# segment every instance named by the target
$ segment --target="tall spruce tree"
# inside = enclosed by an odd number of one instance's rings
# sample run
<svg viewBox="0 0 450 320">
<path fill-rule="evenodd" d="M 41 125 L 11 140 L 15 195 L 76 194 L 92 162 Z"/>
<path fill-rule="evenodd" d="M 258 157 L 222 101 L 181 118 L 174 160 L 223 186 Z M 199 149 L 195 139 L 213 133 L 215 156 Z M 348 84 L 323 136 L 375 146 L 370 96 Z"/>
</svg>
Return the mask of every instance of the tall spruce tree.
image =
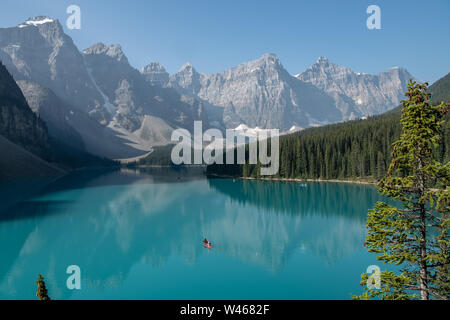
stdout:
<svg viewBox="0 0 450 320">
<path fill-rule="evenodd" d="M 435 159 L 436 150 L 441 142 L 445 114 L 450 106 L 443 103 L 434 107 L 430 101 L 431 96 L 427 91 L 428 83 L 422 84 L 410 81 L 403 106 L 401 119 L 402 133 L 399 140 L 393 144 L 392 160 L 386 176 L 381 180 L 378 186 L 380 193 L 391 198 L 396 205 L 380 202 L 369 212 L 367 225 L 368 233 L 365 244 L 369 252 L 378 254 L 377 259 L 389 264 L 400 265 L 400 272 L 385 271 L 381 273 L 381 288 L 377 290 L 367 283 L 370 275 L 362 274 L 362 285 L 366 286 L 363 294 L 355 299 L 379 298 L 384 299 L 448 299 L 450 290 L 449 266 L 450 267 L 449 253 L 450 163 L 441 163 Z"/>
</svg>

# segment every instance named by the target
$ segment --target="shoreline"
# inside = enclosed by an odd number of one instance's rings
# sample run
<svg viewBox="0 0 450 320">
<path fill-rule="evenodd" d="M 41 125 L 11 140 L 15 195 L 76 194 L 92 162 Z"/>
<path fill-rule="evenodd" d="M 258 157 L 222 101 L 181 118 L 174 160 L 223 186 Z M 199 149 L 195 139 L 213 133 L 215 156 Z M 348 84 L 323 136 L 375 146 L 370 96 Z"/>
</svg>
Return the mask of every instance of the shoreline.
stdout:
<svg viewBox="0 0 450 320">
<path fill-rule="evenodd" d="M 372 185 L 376 186 L 377 182 L 366 180 L 330 179 L 306 179 L 296 178 L 266 177 L 268 178 L 261 177 L 257 178 L 253 177 L 246 177 L 232 176 L 212 174 L 208 174 L 204 172 L 206 177 L 228 179 L 250 180 L 267 181 L 299 182 L 321 182 L 344 183 L 351 184 Z M 144 165 L 134 166 L 120 165 L 113 167 L 106 167 L 104 168 L 127 169 L 164 168 L 174 168 L 170 165 Z M 182 167 L 189 168 L 205 168 L 205 166 L 199 165 L 186 165 Z M 97 168 L 80 168 L 69 171 L 69 172 L 80 171 L 88 169 L 98 169 L 103 167 Z M 57 177 L 58 179 L 66 175 L 64 175 Z"/>
<path fill-rule="evenodd" d="M 311 179 L 289 178 L 280 178 L 282 177 L 274 178 L 268 178 L 240 177 L 229 176 L 221 175 L 217 175 L 211 174 L 207 176 L 209 176 L 219 178 L 233 179 L 248 180 L 271 181 L 297 182 L 328 182 L 343 183 L 354 184 L 373 185 L 377 185 L 377 182 L 373 182 L 366 180 L 351 180 L 329 179 Z"/>
</svg>

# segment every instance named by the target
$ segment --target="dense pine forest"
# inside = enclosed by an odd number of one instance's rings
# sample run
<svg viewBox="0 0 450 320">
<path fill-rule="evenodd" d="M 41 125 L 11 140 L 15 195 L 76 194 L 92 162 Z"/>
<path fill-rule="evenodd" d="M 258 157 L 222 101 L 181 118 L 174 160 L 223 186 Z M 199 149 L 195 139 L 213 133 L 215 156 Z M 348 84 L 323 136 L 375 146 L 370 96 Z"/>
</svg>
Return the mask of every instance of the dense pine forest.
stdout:
<svg viewBox="0 0 450 320">
<path fill-rule="evenodd" d="M 392 151 L 392 143 L 398 139 L 401 133 L 400 119 L 402 107 L 398 107 L 384 115 L 374 116 L 364 120 L 359 120 L 310 129 L 280 138 L 280 170 L 276 178 L 324 179 L 361 179 L 375 181 L 384 175 L 391 161 Z M 250 165 L 212 165 L 207 167 L 207 173 L 211 175 L 250 177 L 258 178 L 260 174 L 260 165 Z M 439 103 L 443 101 L 450 102 L 450 73 L 430 87 L 433 103 Z M 437 151 L 437 156 L 440 161 L 446 162 L 450 160 L 450 128 L 447 114 L 443 140 Z"/>
</svg>

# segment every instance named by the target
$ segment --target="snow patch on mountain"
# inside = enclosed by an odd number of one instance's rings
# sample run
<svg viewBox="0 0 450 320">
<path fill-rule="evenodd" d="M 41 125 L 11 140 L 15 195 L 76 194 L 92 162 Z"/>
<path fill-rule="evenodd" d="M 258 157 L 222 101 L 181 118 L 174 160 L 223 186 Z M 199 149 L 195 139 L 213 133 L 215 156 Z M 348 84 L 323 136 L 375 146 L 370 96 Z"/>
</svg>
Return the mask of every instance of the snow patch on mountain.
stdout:
<svg viewBox="0 0 450 320">
<path fill-rule="evenodd" d="M 52 23 L 56 21 L 55 20 L 48 17 L 34 17 L 36 18 L 31 18 L 26 21 L 18 26 L 19 28 L 23 28 L 29 26 L 36 26 L 48 23 Z"/>
</svg>

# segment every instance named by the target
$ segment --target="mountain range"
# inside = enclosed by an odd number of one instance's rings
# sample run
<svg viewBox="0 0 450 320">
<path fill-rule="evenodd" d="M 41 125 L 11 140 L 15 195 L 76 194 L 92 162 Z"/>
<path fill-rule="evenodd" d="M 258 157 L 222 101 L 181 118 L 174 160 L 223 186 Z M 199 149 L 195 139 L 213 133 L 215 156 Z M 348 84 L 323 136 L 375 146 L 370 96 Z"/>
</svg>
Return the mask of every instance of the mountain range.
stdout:
<svg viewBox="0 0 450 320">
<path fill-rule="evenodd" d="M 265 54 L 257 59 L 216 74 L 205 74 L 197 72 L 191 64 L 187 63 L 176 73 L 170 76 L 159 63 L 154 62 L 138 70 L 130 64 L 120 45 L 107 45 L 99 43 L 81 51 L 64 31 L 58 20 L 42 16 L 28 19 L 16 27 L 0 28 L 0 59 L 15 79 L 32 110 L 47 124 L 49 136 L 80 150 L 111 159 L 124 159 L 142 156 L 150 152 L 154 146 L 169 145 L 172 131 L 178 127 L 192 131 L 194 121 L 202 120 L 204 129 L 215 127 L 222 130 L 241 126 L 279 129 L 283 132 L 365 117 L 387 111 L 398 105 L 406 88 L 406 83 L 412 77 L 404 68 L 396 67 L 376 75 L 358 73 L 335 64 L 321 56 L 310 68 L 295 76 L 289 73 L 275 54 Z"/>
<path fill-rule="evenodd" d="M 222 121 L 227 128 L 234 128 L 241 124 L 252 127 L 269 128 L 277 128 L 281 130 L 288 130 L 294 126 L 303 128 L 344 121 L 382 113 L 398 105 L 403 97 L 408 81 L 413 77 L 405 68 L 395 67 L 377 75 L 372 75 L 353 72 L 351 69 L 336 65 L 324 57 L 320 57 L 313 65 L 303 72 L 295 76 L 289 75 L 275 54 L 265 54 L 260 58 L 217 74 L 202 74 L 197 72 L 191 64 L 187 63 L 175 74 L 170 76 L 161 65 L 155 62 L 141 69 L 141 72 L 151 84 L 174 88 L 180 92 L 200 99 L 209 104 L 223 109 Z"/>
<path fill-rule="evenodd" d="M 362 180 L 376 182 L 385 176 L 393 157 L 393 143 L 398 140 L 402 133 L 402 127 L 401 118 L 403 106 L 401 105 L 380 115 L 358 120 L 312 128 L 286 135 L 280 138 L 280 169 L 275 178 L 289 179 Z M 260 167 L 253 165 L 226 165 L 214 164 L 207 167 L 207 173 L 213 176 L 227 176 L 260 178 Z M 450 103 L 450 72 L 427 88 L 427 92 L 431 95 L 431 104 L 436 105 L 443 103 Z M 441 139 L 435 150 L 436 160 L 442 163 L 450 162 L 450 114 L 446 113 L 441 134 Z M 153 160 L 149 155 L 147 162 Z"/>
<path fill-rule="evenodd" d="M 333 98 L 335 104 L 342 114 L 344 120 L 350 120 L 366 116 L 381 114 L 399 105 L 404 96 L 407 86 L 408 81 L 413 78 L 406 69 L 399 67 L 395 67 L 388 70 L 377 75 L 373 75 L 354 72 L 348 68 L 336 65 L 324 57 L 319 57 L 315 64 L 296 76 L 297 79 L 310 83 L 324 91 Z"/>
</svg>

